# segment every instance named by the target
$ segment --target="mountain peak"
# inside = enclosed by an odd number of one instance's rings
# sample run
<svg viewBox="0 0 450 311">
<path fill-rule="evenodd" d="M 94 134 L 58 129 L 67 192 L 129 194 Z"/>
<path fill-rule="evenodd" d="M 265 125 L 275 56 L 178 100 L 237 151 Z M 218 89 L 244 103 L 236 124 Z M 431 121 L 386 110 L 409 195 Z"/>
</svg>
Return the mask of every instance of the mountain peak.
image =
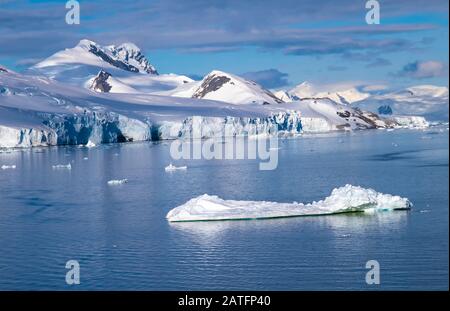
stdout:
<svg viewBox="0 0 450 311">
<path fill-rule="evenodd" d="M 218 70 L 214 69 L 216 70 L 213 70 L 205 76 L 215 75 L 228 76 L 232 76 L 232 75 L 226 72 Z"/>
<path fill-rule="evenodd" d="M 66 67 L 67 64 L 78 64 L 101 68 L 107 68 L 111 66 L 127 71 L 137 73 L 154 74 L 159 75 L 155 68 L 141 51 L 139 47 L 132 43 L 126 43 L 116 46 L 102 46 L 91 40 L 87 39 L 82 39 L 74 48 L 66 49 L 56 53 L 45 60 L 32 67 L 36 69 L 59 66 Z"/>
<path fill-rule="evenodd" d="M 144 72 L 150 74 L 158 74 L 156 69 L 149 61 L 141 51 L 139 47 L 133 43 L 127 42 L 129 43 L 124 43 L 118 46 L 113 45 L 106 48 L 117 58 L 139 69 L 140 72 Z"/>
<path fill-rule="evenodd" d="M 344 104 L 351 104 L 355 102 L 363 100 L 369 97 L 371 94 L 360 92 L 355 86 L 339 85 L 316 85 L 311 83 L 307 81 L 305 81 L 299 84 L 291 90 L 287 92 L 293 100 L 306 99 L 314 98 L 315 99 L 322 99 L 327 98 L 337 103 Z"/>
<path fill-rule="evenodd" d="M 77 45 L 77 47 L 88 47 L 93 46 L 91 45 L 97 46 L 97 43 L 88 39 L 82 39 L 82 41 L 81 39 Z"/>
<path fill-rule="evenodd" d="M 129 42 L 125 42 L 127 43 L 123 43 L 118 46 L 117 47 L 118 50 L 123 50 L 131 52 L 141 52 L 141 50 L 136 44 Z"/>
<path fill-rule="evenodd" d="M 307 81 L 304 81 L 296 86 L 291 90 L 288 92 L 295 96 L 299 98 L 308 98 L 313 97 L 316 92 L 315 88 L 313 84 Z"/>
<path fill-rule="evenodd" d="M 251 104 L 255 103 L 264 104 L 275 104 L 284 102 L 268 91 L 253 81 L 247 80 L 241 77 L 218 70 L 213 70 L 203 78 L 199 86 L 194 89 L 191 96 L 193 98 L 200 98 L 216 100 L 237 104 Z"/>
<path fill-rule="evenodd" d="M 445 87 L 430 85 L 418 85 L 407 88 L 407 91 L 411 92 L 413 96 L 414 95 L 422 96 L 439 97 L 443 97 L 447 96 L 448 98 L 449 91 L 448 87 L 443 86 Z"/>
</svg>

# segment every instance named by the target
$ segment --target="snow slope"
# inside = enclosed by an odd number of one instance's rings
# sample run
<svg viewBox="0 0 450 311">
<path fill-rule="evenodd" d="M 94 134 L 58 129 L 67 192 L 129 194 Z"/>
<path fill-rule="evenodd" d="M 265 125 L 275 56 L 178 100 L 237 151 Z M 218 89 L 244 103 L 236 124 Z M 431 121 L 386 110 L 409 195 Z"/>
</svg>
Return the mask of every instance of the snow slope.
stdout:
<svg viewBox="0 0 450 311">
<path fill-rule="evenodd" d="M 299 99 L 297 97 L 292 95 L 288 92 L 284 90 L 277 90 L 279 91 L 274 91 L 273 93 L 276 97 L 284 102 L 291 102 Z"/>
<path fill-rule="evenodd" d="M 327 85 L 321 86 L 314 85 L 311 83 L 305 81 L 295 87 L 289 91 L 285 91 L 277 92 L 278 96 L 290 98 L 284 101 L 291 101 L 303 99 L 320 99 L 327 98 L 341 104 L 351 104 L 368 98 L 371 94 L 361 92 L 354 87 L 350 87 L 328 86 Z"/>
<path fill-rule="evenodd" d="M 132 43 L 127 43 L 117 46 L 102 46 L 92 41 L 86 39 L 81 41 L 73 48 L 67 49 L 60 51 L 31 67 L 27 73 L 34 75 L 43 75 L 58 81 L 81 87 L 88 85 L 88 81 L 92 79 L 97 75 L 99 71 L 104 70 L 109 73 L 120 83 L 141 92 L 153 92 L 173 89 L 185 83 L 192 82 L 193 80 L 185 76 L 170 74 L 159 75 L 156 69 L 144 55 L 138 47 Z"/>
<path fill-rule="evenodd" d="M 169 93 L 166 93 L 167 95 L 215 100 L 241 105 L 248 104 L 279 104 L 284 102 L 279 99 L 273 94 L 256 83 L 231 74 L 216 70 L 214 70 L 204 77 L 202 81 L 189 84 L 189 86 L 184 86 Z"/>
<path fill-rule="evenodd" d="M 184 204 L 173 209 L 168 213 L 166 217 L 170 222 L 191 221 L 257 219 L 301 216 L 324 215 L 353 212 L 369 212 L 391 210 L 409 209 L 412 205 L 408 199 L 388 194 L 379 193 L 374 190 L 350 185 L 334 189 L 330 196 L 320 201 L 306 204 L 294 202 L 292 203 L 282 203 L 262 201 L 247 201 L 225 200 L 218 197 L 205 194 L 190 200 Z"/>
<path fill-rule="evenodd" d="M 107 68 L 116 68 L 127 71 L 137 73 L 158 74 L 156 70 L 145 57 L 137 46 L 131 43 L 126 43 L 117 47 L 113 45 L 109 46 L 103 47 L 96 43 L 86 39 L 82 39 L 74 48 L 68 49 L 58 52 L 32 67 L 36 69 L 53 68 L 70 65 L 88 65 Z"/>
</svg>

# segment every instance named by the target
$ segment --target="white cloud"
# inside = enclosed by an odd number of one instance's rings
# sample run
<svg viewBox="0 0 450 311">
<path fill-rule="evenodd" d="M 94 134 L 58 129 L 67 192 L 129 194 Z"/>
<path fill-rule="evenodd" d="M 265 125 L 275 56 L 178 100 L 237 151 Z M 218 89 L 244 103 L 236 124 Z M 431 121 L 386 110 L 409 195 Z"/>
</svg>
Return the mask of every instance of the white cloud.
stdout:
<svg viewBox="0 0 450 311">
<path fill-rule="evenodd" d="M 431 60 L 429 61 L 418 61 L 405 65 L 401 71 L 400 71 L 399 75 L 419 79 L 441 77 L 448 75 L 448 64 L 438 61 Z"/>
</svg>

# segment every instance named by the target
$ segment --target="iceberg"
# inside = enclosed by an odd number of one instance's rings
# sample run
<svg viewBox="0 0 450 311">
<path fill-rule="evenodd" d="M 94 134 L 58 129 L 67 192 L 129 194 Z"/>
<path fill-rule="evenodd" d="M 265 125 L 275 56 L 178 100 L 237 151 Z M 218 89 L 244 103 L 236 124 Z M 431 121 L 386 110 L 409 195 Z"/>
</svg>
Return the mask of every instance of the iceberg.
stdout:
<svg viewBox="0 0 450 311">
<path fill-rule="evenodd" d="M 71 170 L 71 168 L 72 168 L 70 163 L 66 165 L 62 164 L 54 165 L 51 167 L 54 169 L 66 169 Z"/>
<path fill-rule="evenodd" d="M 428 121 L 423 117 L 419 116 L 396 116 L 398 117 L 394 117 L 394 119 L 398 125 L 397 127 L 402 128 L 423 129 L 428 128 L 430 125 Z"/>
<path fill-rule="evenodd" d="M 16 165 L 2 165 L 1 168 L 3 170 L 12 169 L 16 169 Z"/>
<path fill-rule="evenodd" d="M 96 144 L 90 140 L 89 140 L 87 144 L 86 143 L 85 147 L 90 148 L 92 148 L 96 146 Z"/>
<path fill-rule="evenodd" d="M 225 200 L 215 196 L 205 194 L 192 199 L 184 204 L 173 209 L 166 216 L 169 222 L 202 221 L 233 220 L 242 220 L 276 218 L 288 217 L 330 215 L 334 214 L 356 212 L 366 212 L 370 213 L 389 210 L 406 210 L 411 208 L 412 204 L 408 199 L 393 195 L 380 193 L 374 190 L 351 185 L 347 185 L 333 190 L 330 196 L 321 201 L 304 204 L 295 202 L 291 203 L 282 203 L 263 201 L 247 201 Z"/>
<path fill-rule="evenodd" d="M 106 183 L 109 185 L 119 185 L 123 184 L 128 183 L 128 179 L 122 179 L 118 180 L 110 180 Z"/>
<path fill-rule="evenodd" d="M 172 164 L 171 162 L 169 165 L 165 167 L 165 171 L 168 172 L 172 172 L 178 170 L 186 170 L 187 168 L 187 166 L 183 166 L 177 167 L 173 165 Z"/>
</svg>

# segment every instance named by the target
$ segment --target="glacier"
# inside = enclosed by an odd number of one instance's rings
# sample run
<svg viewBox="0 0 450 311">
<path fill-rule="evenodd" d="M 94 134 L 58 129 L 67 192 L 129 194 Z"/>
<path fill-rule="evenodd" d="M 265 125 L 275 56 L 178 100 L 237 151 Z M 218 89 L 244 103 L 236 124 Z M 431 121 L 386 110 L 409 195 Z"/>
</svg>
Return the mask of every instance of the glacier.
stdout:
<svg viewBox="0 0 450 311">
<path fill-rule="evenodd" d="M 50 129 L 11 127 L 0 125 L 0 148 L 28 147 L 48 146 L 57 144 L 57 136 L 55 132 Z"/>
<path fill-rule="evenodd" d="M 283 203 L 263 201 L 247 201 L 225 200 L 217 196 L 205 194 L 192 199 L 185 203 L 169 211 L 166 217 L 169 222 L 204 221 L 231 220 L 242 220 L 275 218 L 305 216 L 314 216 L 356 212 L 363 212 L 370 213 L 391 210 L 404 210 L 412 208 L 412 204 L 408 199 L 393 195 L 380 193 L 374 190 L 348 184 L 340 188 L 336 188 L 332 191 L 331 195 L 320 201 L 305 204 L 296 202 L 290 203 Z"/>
<path fill-rule="evenodd" d="M 423 117 L 408 116 L 404 117 L 394 116 L 383 118 L 373 113 L 337 103 L 329 99 L 315 99 L 296 101 L 282 104 L 266 105 L 257 104 L 239 105 L 205 99 L 187 98 L 139 93 L 128 94 L 116 93 L 98 93 L 87 89 L 58 82 L 46 77 L 25 75 L 12 72 L 0 72 L 0 87 L 3 91 L 0 95 L 0 148 L 20 148 L 61 145 L 78 145 L 175 139 L 190 137 L 193 131 L 198 130 L 203 134 L 202 138 L 230 136 L 274 135 L 296 135 L 304 133 L 316 133 L 381 128 L 422 128 L 429 125 Z"/>
</svg>

